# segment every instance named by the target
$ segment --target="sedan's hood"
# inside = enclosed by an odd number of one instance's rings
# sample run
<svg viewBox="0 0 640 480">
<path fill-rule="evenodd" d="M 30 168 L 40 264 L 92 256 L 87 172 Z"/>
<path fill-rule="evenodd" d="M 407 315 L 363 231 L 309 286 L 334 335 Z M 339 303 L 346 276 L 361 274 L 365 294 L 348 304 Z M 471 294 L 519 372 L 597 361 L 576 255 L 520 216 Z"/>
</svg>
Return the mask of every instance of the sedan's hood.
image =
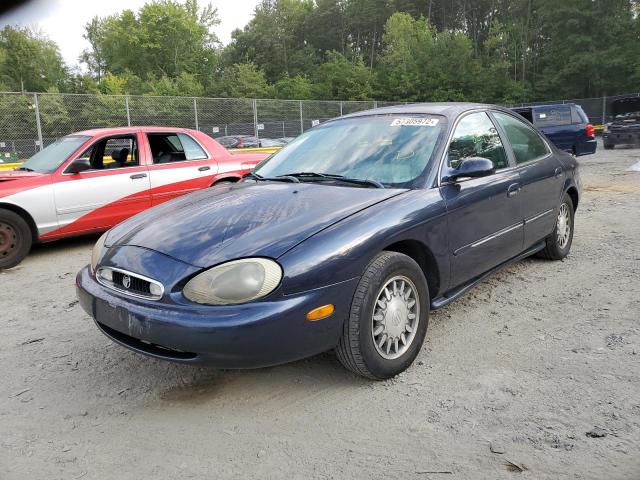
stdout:
<svg viewBox="0 0 640 480">
<path fill-rule="evenodd" d="M 194 193 L 145 212 L 113 228 L 107 238 L 106 245 L 131 245 L 154 250 L 195 266 L 207 267 L 229 260 L 251 256 L 258 256 L 276 258 L 312 235 L 346 217 L 370 206 L 405 192 L 401 190 L 333 186 L 328 185 L 244 182 L 231 186 L 220 186 Z"/>
<path fill-rule="evenodd" d="M 30 178 L 42 176 L 43 174 L 35 172 L 19 171 L 14 170 L 12 171 L 0 171 L 0 182 L 12 181 L 26 178 Z"/>
</svg>

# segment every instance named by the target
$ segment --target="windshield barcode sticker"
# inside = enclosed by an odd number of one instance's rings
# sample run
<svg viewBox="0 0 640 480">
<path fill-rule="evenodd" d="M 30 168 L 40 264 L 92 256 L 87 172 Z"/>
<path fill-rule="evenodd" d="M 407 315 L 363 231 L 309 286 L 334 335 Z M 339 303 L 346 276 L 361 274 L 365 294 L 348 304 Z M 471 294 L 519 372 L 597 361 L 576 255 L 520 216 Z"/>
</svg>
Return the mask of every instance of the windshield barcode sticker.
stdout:
<svg viewBox="0 0 640 480">
<path fill-rule="evenodd" d="M 433 127 L 437 125 L 440 119 L 426 118 L 397 118 L 392 121 L 391 126 L 426 126 Z"/>
</svg>

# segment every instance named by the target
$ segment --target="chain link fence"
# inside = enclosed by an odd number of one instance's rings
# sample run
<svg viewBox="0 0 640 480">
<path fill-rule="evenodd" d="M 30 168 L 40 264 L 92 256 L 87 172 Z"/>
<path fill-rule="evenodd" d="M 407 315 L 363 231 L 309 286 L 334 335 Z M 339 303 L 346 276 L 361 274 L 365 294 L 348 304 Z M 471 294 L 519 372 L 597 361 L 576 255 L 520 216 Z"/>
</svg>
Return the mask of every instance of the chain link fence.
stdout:
<svg viewBox="0 0 640 480">
<path fill-rule="evenodd" d="M 395 105 L 403 102 L 351 101 L 332 101 L 214 98 L 92 95 L 87 94 L 25 93 L 0 92 L 0 163 L 11 163 L 24 160 L 62 136 L 82 130 L 104 127 L 154 125 L 170 126 L 197 129 L 215 138 L 236 135 L 246 135 L 264 139 L 274 139 L 291 138 L 318 124 L 335 117 L 378 107 Z M 557 103 L 580 103 L 593 124 L 606 123 L 610 118 L 609 114 L 611 102 L 622 96 L 518 104 L 517 106 Z"/>
</svg>

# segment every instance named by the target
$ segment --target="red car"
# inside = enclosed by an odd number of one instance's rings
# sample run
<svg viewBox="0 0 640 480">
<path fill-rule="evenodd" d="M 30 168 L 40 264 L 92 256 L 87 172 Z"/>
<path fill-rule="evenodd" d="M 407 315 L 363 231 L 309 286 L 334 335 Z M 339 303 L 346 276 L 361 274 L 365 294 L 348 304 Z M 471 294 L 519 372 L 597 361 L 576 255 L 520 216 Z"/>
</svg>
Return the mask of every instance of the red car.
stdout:
<svg viewBox="0 0 640 480">
<path fill-rule="evenodd" d="M 268 155 L 263 153 L 244 153 L 232 154 L 210 137 L 200 132 L 188 129 L 157 127 L 131 127 L 88 130 L 66 136 L 37 153 L 14 171 L 0 172 L 0 269 L 15 266 L 27 255 L 33 242 L 45 242 L 65 237 L 103 231 L 131 216 L 175 197 L 220 183 L 237 181 Z"/>
</svg>

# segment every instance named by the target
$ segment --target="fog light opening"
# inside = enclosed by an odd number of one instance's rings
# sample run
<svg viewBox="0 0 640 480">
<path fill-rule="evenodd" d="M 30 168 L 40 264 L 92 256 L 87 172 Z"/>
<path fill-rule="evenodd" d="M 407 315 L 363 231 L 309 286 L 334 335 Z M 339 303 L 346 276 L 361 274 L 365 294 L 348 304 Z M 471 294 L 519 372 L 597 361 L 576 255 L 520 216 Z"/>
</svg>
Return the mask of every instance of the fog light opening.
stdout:
<svg viewBox="0 0 640 480">
<path fill-rule="evenodd" d="M 312 321 L 316 321 L 326 319 L 334 313 L 335 308 L 333 304 L 329 304 L 314 309 L 308 312 L 306 316 L 307 320 Z"/>
</svg>

